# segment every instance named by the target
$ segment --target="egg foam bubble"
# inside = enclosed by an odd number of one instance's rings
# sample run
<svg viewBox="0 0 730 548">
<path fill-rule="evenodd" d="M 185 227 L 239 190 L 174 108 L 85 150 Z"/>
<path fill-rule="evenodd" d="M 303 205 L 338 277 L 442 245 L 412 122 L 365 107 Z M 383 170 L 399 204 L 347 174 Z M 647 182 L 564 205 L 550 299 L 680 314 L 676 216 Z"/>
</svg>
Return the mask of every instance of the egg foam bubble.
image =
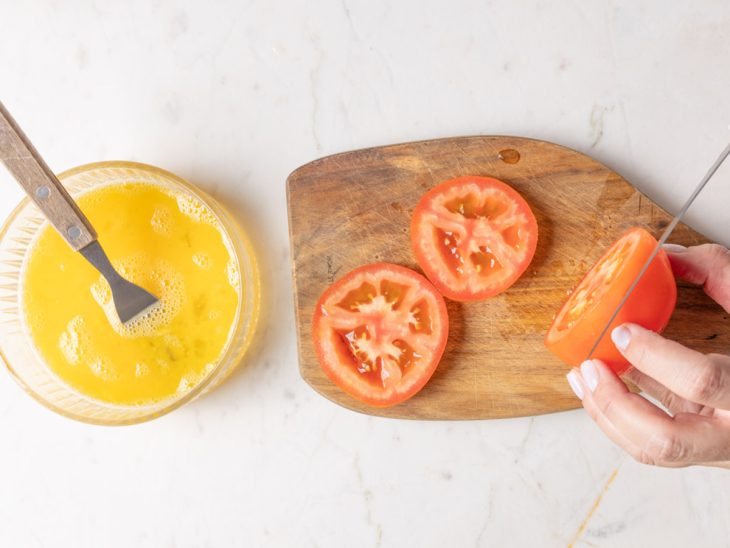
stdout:
<svg viewBox="0 0 730 548">
<path fill-rule="evenodd" d="M 117 315 L 110 286 L 104 277 L 100 276 L 90 289 L 94 300 L 101 306 L 113 330 L 121 336 L 130 338 L 156 335 L 162 327 L 169 324 L 175 317 L 183 305 L 185 297 L 184 279 L 167 260 L 138 254 L 113 262 L 113 266 L 122 277 L 131 282 L 144 288 L 158 298 L 158 302 L 124 324 Z"/>
</svg>

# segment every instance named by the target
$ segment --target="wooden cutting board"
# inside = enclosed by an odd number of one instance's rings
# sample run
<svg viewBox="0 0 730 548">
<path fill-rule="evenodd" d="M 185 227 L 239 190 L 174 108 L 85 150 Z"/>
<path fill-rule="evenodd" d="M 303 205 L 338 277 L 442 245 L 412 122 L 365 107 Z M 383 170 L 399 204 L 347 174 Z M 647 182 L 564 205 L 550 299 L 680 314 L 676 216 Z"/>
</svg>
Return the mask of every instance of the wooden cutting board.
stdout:
<svg viewBox="0 0 730 548">
<path fill-rule="evenodd" d="M 631 226 L 643 226 L 657 237 L 671 217 L 609 168 L 583 154 L 548 142 L 515 137 L 480 136 L 433 140 L 360 150 L 326 157 L 300 167 L 289 176 L 287 186 L 300 371 L 302 376 L 317 392 L 345 407 L 371 415 L 419 419 L 475 419 L 534 415 L 579 407 L 565 380 L 566 366 L 545 349 L 542 341 L 554 315 L 566 298 L 566 294 L 615 239 Z M 463 304 L 447 301 L 450 323 L 449 341 L 441 363 L 427 386 L 412 399 L 394 407 L 379 410 L 359 403 L 332 384 L 319 367 L 311 338 L 311 321 L 314 305 L 326 286 L 359 265 L 381 261 L 403 264 L 420 272 L 410 247 L 409 222 L 413 208 L 424 193 L 441 181 L 463 175 L 493 176 L 511 185 L 525 197 L 535 213 L 540 230 L 536 255 L 523 277 L 505 293 L 483 302 Z M 726 350 L 730 345 L 728 316 L 697 287 L 680 285 L 677 308 L 665 335 L 704 352 Z M 690 245 L 706 242 L 704 237 L 680 223 L 670 241 Z"/>
</svg>

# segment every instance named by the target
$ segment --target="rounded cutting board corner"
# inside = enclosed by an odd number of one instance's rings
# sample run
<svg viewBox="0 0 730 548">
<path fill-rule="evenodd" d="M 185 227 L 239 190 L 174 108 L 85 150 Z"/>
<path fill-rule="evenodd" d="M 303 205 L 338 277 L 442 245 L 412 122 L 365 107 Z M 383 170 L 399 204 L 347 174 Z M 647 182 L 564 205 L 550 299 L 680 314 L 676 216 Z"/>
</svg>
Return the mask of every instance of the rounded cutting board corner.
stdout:
<svg viewBox="0 0 730 548">
<path fill-rule="evenodd" d="M 544 141 L 508 136 L 475 136 L 415 142 L 345 152 L 313 161 L 292 172 L 287 181 L 287 191 L 300 371 L 303 379 L 319 393 L 342 406 L 363 413 L 394 418 L 458 420 L 526 416 L 572 409 L 579 406 L 565 379 L 568 368 L 543 347 L 543 336 L 568 293 L 610 244 L 631 226 L 643 226 L 657 237 L 672 217 L 609 168 L 578 151 Z M 443 180 L 465 175 L 493 176 L 513 186 L 529 202 L 538 220 L 539 236 L 536 254 L 528 270 L 507 292 L 480 303 L 447 303 L 450 318 L 450 338 L 439 368 L 425 388 L 411 399 L 391 408 L 372 408 L 356 401 L 333 385 L 318 365 L 311 337 L 312 309 L 323 290 L 338 277 L 360 265 L 380 261 L 402 264 L 420 271 L 411 250 L 409 231 L 410 214 L 423 193 Z M 698 288 L 680 283 L 677 307 L 665 335 L 706 353 L 728 348 L 730 337 L 726 313 Z M 684 224 L 678 225 L 670 241 L 692 246 L 708 240 Z"/>
</svg>

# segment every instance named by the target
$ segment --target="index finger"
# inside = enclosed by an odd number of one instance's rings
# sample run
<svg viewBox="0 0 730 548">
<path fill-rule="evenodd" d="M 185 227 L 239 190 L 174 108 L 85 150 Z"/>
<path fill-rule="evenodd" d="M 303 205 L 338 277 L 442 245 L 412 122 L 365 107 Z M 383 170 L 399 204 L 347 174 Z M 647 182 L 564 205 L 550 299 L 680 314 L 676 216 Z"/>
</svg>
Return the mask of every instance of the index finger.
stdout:
<svg viewBox="0 0 730 548">
<path fill-rule="evenodd" d="M 690 401 L 722 409 L 730 409 L 730 357 L 714 354 L 705 355 L 635 324 L 625 324 L 614 329 L 610 335 L 617 348 L 634 367 L 660 383 L 676 394 Z"/>
<path fill-rule="evenodd" d="M 667 252 L 674 273 L 679 277 L 693 284 L 702 285 L 706 293 L 726 310 L 730 313 L 730 251 L 722 246 L 715 244 L 706 244 L 685 248 L 671 244 L 664 247 Z"/>
</svg>

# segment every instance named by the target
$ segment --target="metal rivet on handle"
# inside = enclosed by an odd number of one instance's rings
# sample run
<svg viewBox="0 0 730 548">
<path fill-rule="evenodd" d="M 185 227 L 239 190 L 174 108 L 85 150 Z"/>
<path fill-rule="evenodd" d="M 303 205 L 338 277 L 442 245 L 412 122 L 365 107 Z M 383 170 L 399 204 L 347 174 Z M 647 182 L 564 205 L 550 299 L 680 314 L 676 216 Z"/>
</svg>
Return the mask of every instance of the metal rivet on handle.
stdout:
<svg viewBox="0 0 730 548">
<path fill-rule="evenodd" d="M 73 241 L 81 236 L 81 230 L 78 226 L 74 225 L 67 229 L 67 234 Z"/>
<path fill-rule="evenodd" d="M 35 193 L 37 198 L 40 199 L 45 199 L 49 197 L 50 193 L 50 188 L 47 186 L 42 186 L 37 188 Z"/>
</svg>

